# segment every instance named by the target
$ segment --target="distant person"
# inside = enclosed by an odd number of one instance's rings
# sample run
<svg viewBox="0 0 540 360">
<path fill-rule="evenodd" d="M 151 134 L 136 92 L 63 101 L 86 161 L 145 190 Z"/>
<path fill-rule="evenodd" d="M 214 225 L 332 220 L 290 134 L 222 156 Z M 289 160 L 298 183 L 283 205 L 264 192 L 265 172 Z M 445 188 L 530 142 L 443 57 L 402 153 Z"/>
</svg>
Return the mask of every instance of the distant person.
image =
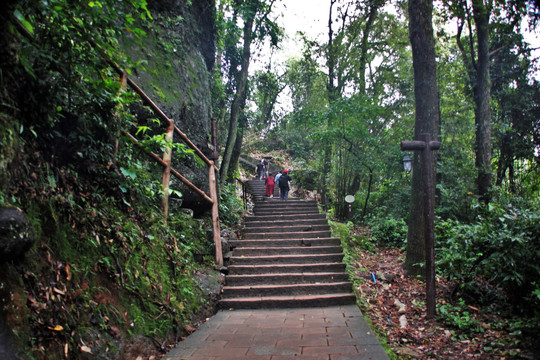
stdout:
<svg viewBox="0 0 540 360">
<path fill-rule="evenodd" d="M 262 159 L 262 160 L 264 167 L 264 174 L 265 172 L 264 176 L 266 177 L 268 173 L 269 167 L 269 163 L 267 159 L 265 158 Z"/>
<path fill-rule="evenodd" d="M 279 179 L 282 175 L 282 171 L 279 171 L 275 176 L 275 183 L 278 184 L 279 184 Z"/>
<path fill-rule="evenodd" d="M 257 164 L 255 169 L 257 173 L 257 177 L 259 180 L 263 180 L 264 166 L 264 164 L 262 158 L 261 161 Z"/>
<path fill-rule="evenodd" d="M 268 175 L 265 180 L 266 190 L 266 196 L 272 198 L 273 198 L 274 193 L 275 181 L 274 177 L 272 177 L 272 173 L 268 173 Z"/>
<path fill-rule="evenodd" d="M 282 175 L 282 171 L 279 171 L 275 176 L 274 182 L 276 183 L 274 184 L 277 184 L 279 188 L 279 179 Z M 281 199 L 281 196 L 280 197 Z"/>
<path fill-rule="evenodd" d="M 284 200 L 284 201 L 288 199 L 288 194 L 290 189 L 289 184 L 289 183 L 292 179 L 291 178 L 288 174 L 288 169 L 284 169 L 282 174 L 279 178 L 280 197 L 280 200 Z"/>
</svg>

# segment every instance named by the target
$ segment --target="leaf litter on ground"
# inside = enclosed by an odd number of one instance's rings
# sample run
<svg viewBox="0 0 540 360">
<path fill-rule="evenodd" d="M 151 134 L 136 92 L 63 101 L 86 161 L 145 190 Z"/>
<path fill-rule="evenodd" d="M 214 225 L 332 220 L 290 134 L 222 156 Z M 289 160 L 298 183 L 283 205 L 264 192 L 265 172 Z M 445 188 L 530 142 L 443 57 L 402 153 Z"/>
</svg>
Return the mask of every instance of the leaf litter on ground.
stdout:
<svg viewBox="0 0 540 360">
<path fill-rule="evenodd" d="M 368 317 L 380 335 L 395 354 L 397 359 L 534 359 L 534 355 L 520 348 L 510 332 L 502 326 L 495 324 L 501 324 L 503 320 L 477 306 L 468 305 L 468 315 L 476 326 L 468 329 L 460 329 L 447 324 L 441 316 L 428 320 L 425 314 L 425 283 L 417 279 L 406 277 L 403 266 L 405 256 L 403 250 L 382 248 L 375 252 L 357 252 L 353 262 L 356 290 L 361 299 L 363 314 Z M 452 291 L 455 284 L 441 277 L 436 278 L 438 310 L 443 305 L 452 303 Z"/>
</svg>

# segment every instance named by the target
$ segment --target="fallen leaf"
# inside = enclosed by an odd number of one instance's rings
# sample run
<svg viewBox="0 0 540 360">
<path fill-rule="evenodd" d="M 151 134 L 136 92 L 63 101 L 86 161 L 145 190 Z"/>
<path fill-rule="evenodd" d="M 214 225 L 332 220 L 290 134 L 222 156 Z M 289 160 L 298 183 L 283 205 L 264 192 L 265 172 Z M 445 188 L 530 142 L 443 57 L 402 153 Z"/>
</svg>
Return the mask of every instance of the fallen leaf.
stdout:
<svg viewBox="0 0 540 360">
<path fill-rule="evenodd" d="M 60 325 L 57 325 L 53 327 L 48 327 L 48 329 L 55 331 L 61 331 L 65 329 Z"/>
<path fill-rule="evenodd" d="M 92 353 L 91 349 L 87 346 L 82 346 L 81 345 L 80 350 L 83 352 L 87 353 L 92 354 Z"/>
<path fill-rule="evenodd" d="M 65 296 L 65 292 L 55 287 L 54 286 L 53 291 L 56 293 L 60 295 L 61 295 Z"/>
<path fill-rule="evenodd" d="M 66 277 L 66 278 L 69 282 L 71 279 L 71 273 L 69 263 L 67 263 L 65 267 Z"/>
</svg>

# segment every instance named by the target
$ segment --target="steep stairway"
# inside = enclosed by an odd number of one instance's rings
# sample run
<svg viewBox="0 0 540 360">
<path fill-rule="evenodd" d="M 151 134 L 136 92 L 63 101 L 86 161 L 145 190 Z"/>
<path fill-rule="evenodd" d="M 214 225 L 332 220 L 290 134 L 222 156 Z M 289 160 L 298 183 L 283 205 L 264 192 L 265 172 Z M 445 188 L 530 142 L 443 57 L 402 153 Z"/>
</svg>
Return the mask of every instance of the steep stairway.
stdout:
<svg viewBox="0 0 540 360">
<path fill-rule="evenodd" d="M 343 254 L 339 239 L 331 237 L 330 229 L 324 214 L 319 213 L 316 202 L 293 199 L 286 201 L 280 201 L 278 188 L 273 199 L 269 199 L 264 196 L 264 182 L 253 180 L 248 183 L 255 198 L 254 215 L 245 218 L 244 237 L 233 244 L 235 247 L 230 262 L 220 305 L 222 309 L 234 308 L 241 309 L 303 307 L 315 307 L 353 304 L 355 300 L 351 284 L 345 271 L 345 266 L 342 262 Z"/>
<path fill-rule="evenodd" d="M 253 179 L 247 182 L 248 186 L 253 198 L 253 202 L 254 201 L 256 205 L 258 202 L 267 200 L 266 195 L 265 197 L 266 191 L 266 186 L 264 180 Z M 274 188 L 274 198 L 277 198 L 279 201 L 279 186 L 276 184 Z"/>
</svg>

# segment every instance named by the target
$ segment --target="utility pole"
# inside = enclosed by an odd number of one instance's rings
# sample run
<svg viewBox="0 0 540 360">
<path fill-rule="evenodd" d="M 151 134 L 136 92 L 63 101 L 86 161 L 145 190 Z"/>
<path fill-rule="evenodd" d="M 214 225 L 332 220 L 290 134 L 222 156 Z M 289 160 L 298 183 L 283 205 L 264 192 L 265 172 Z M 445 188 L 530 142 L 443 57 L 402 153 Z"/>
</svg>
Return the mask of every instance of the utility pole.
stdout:
<svg viewBox="0 0 540 360">
<path fill-rule="evenodd" d="M 412 150 L 421 151 L 422 175 L 423 199 L 425 226 L 425 250 L 426 272 L 426 293 L 427 319 L 435 318 L 436 308 L 435 265 L 434 252 L 434 200 L 433 161 L 432 151 L 440 149 L 440 142 L 431 140 L 431 134 L 421 134 L 421 140 L 409 141 L 403 141 L 401 144 L 401 150 Z"/>
</svg>

